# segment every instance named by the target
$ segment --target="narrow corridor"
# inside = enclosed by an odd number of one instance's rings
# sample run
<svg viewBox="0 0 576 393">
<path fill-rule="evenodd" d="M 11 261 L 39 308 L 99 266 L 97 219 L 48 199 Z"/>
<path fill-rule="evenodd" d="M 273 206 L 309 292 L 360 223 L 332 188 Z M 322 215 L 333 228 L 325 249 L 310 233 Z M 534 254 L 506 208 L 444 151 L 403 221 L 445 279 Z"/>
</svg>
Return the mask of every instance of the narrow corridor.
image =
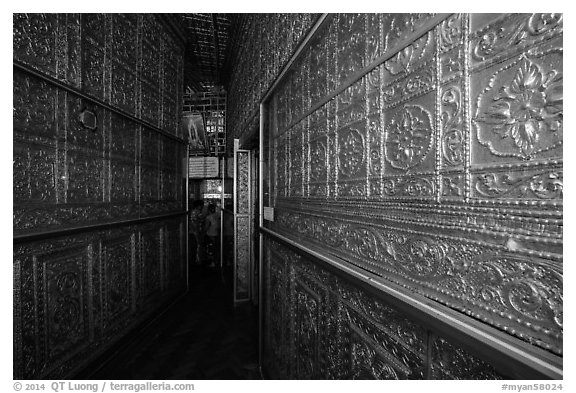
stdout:
<svg viewBox="0 0 576 393">
<path fill-rule="evenodd" d="M 155 321 L 147 327 L 115 356 L 98 370 L 86 375 L 86 379 L 187 380 L 193 379 L 233 380 L 259 379 L 257 339 L 257 308 L 246 302 L 234 305 L 232 301 L 232 285 L 230 272 L 222 276 L 217 269 L 202 267 L 193 267 L 190 273 L 190 291 L 171 306 Z"/>
<path fill-rule="evenodd" d="M 108 380 L 348 380 L 352 379 L 437 380 L 564 379 L 563 249 L 563 13 L 246 13 L 237 13 L 13 13 L 13 167 L 12 374 L 15 380 L 103 379 Z M 208 267 L 222 259 L 234 264 L 234 273 Z"/>
</svg>

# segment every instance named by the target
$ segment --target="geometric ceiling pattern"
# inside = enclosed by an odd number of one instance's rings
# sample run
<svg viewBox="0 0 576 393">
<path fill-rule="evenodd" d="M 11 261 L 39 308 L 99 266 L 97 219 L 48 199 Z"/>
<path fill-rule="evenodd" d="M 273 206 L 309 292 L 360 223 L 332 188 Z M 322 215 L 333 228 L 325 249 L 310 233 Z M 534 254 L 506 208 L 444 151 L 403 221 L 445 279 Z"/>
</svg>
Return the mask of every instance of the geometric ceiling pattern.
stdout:
<svg viewBox="0 0 576 393">
<path fill-rule="evenodd" d="M 193 13 L 189 14 L 180 14 L 182 25 L 185 29 L 187 38 L 185 76 L 186 87 L 190 87 L 194 92 L 217 90 L 225 84 L 226 76 L 223 72 L 226 67 L 227 54 L 230 32 L 231 20 L 235 19 L 234 14 L 218 13 Z"/>
</svg>

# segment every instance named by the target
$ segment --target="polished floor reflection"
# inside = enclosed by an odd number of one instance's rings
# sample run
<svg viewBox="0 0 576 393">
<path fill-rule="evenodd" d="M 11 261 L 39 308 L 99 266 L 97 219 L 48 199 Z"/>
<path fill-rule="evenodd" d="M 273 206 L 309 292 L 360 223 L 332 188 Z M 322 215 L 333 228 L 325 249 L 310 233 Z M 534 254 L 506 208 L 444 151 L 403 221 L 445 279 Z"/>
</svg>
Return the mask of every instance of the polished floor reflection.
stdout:
<svg viewBox="0 0 576 393">
<path fill-rule="evenodd" d="M 234 306 L 232 300 L 231 273 L 223 274 L 218 270 L 205 267 L 192 267 L 190 292 L 172 306 L 125 348 L 98 370 L 87 377 L 93 379 L 137 380 L 198 379 L 259 379 L 257 338 L 257 308 L 247 303 Z"/>
</svg>

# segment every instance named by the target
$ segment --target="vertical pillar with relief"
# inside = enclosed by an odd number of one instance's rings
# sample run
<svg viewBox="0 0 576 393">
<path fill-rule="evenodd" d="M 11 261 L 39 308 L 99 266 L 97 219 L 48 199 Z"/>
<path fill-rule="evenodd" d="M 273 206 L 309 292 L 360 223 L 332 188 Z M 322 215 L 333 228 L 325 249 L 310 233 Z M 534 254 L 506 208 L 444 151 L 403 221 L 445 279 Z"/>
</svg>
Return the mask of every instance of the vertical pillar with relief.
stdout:
<svg viewBox="0 0 576 393">
<path fill-rule="evenodd" d="M 234 143 L 234 302 L 237 302 L 250 300 L 251 292 L 252 251 L 251 244 L 252 223 L 251 218 L 252 214 L 251 203 L 251 179 L 252 175 L 251 166 L 251 152 L 248 150 L 243 150 L 239 148 L 239 140 L 235 140 Z"/>
</svg>

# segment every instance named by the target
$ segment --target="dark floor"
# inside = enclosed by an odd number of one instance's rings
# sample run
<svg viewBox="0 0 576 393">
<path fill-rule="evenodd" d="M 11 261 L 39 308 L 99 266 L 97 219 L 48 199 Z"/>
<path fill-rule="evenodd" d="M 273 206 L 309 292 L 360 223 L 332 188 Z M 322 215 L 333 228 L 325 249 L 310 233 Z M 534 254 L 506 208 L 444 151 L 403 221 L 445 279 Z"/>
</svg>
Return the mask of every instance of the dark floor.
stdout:
<svg viewBox="0 0 576 393">
<path fill-rule="evenodd" d="M 223 274 L 218 268 L 192 267 L 190 277 L 190 292 L 179 300 L 132 342 L 101 368 L 88 377 L 92 379 L 136 380 L 205 379 L 219 380 L 230 379 L 260 379 L 258 360 L 257 309 L 249 303 L 234 305 L 232 299 L 231 273 Z"/>
</svg>

